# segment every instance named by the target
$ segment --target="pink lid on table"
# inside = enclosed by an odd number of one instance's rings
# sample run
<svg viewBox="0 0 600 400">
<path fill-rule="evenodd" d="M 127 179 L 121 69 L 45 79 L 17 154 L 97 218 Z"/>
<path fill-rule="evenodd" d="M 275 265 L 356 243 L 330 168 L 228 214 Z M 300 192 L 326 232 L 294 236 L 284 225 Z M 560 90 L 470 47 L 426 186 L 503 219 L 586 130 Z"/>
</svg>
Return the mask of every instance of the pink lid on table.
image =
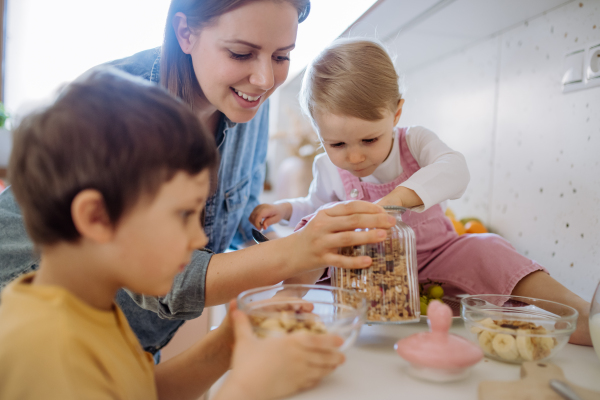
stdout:
<svg viewBox="0 0 600 400">
<path fill-rule="evenodd" d="M 465 368 L 475 364 L 483 358 L 483 353 L 478 346 L 459 336 L 448 334 L 452 321 L 452 312 L 449 306 L 438 301 L 432 301 L 428 307 L 428 320 L 431 331 L 414 334 L 397 342 L 395 347 L 398 354 L 413 365 L 437 369 L 450 369 Z"/>
</svg>

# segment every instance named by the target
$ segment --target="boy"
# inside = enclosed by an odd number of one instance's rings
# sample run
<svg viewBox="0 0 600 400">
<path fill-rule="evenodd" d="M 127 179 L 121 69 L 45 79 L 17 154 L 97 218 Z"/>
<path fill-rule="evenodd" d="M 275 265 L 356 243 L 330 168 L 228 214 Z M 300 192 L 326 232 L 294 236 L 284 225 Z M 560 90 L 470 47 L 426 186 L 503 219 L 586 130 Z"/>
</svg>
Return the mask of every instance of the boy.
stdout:
<svg viewBox="0 0 600 400">
<path fill-rule="evenodd" d="M 214 139 L 202 129 L 198 120 L 186 106 L 155 85 L 113 71 L 98 69 L 68 86 L 51 106 L 26 118 L 16 131 L 9 171 L 14 194 L 22 210 L 27 231 L 42 254 L 39 271 L 17 279 L 3 290 L 0 305 L 0 399 L 112 399 L 197 398 L 232 365 L 233 369 L 216 398 L 268 399 L 281 397 L 315 384 L 344 360 L 337 349 L 343 340 L 334 336 L 290 336 L 261 340 L 254 337 L 247 318 L 232 305 L 233 314 L 217 329 L 185 353 L 155 367 L 151 356 L 143 351 L 113 298 L 121 286 L 137 293 L 159 296 L 168 293 L 174 278 L 188 263 L 193 250 L 203 247 L 208 241 L 198 221 L 210 189 L 210 170 L 218 165 Z"/>
</svg>

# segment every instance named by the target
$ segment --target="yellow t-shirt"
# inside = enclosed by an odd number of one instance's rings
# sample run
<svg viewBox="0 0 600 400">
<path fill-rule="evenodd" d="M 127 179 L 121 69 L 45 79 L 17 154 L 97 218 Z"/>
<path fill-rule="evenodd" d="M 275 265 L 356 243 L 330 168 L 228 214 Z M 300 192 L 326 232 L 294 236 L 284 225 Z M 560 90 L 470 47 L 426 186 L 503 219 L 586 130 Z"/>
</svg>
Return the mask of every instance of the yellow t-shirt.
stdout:
<svg viewBox="0 0 600 400">
<path fill-rule="evenodd" d="M 31 285 L 32 273 L 13 282 L 2 291 L 0 307 L 0 399 L 6 400 L 19 399 L 58 399 L 62 400 L 79 399 L 157 399 L 154 377 L 154 367 L 151 355 L 143 351 L 121 310 L 115 303 L 113 311 L 102 311 L 88 305 L 65 289 L 55 286 Z"/>
</svg>

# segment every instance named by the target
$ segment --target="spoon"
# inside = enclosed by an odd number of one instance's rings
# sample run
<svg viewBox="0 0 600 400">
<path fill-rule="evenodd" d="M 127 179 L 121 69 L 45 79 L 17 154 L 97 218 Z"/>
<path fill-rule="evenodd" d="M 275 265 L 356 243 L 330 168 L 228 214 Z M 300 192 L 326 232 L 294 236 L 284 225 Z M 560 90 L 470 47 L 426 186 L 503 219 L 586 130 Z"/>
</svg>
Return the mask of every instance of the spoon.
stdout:
<svg viewBox="0 0 600 400">
<path fill-rule="evenodd" d="M 550 379 L 550 385 L 554 391 L 561 395 L 564 399 L 569 400 L 581 400 L 581 397 L 575 393 L 571 387 L 565 382 L 555 379 Z"/>
<path fill-rule="evenodd" d="M 263 242 L 269 241 L 269 239 L 262 233 L 256 229 L 254 228 L 252 228 L 252 234 L 253 238 L 257 244 L 259 244 Z"/>
</svg>

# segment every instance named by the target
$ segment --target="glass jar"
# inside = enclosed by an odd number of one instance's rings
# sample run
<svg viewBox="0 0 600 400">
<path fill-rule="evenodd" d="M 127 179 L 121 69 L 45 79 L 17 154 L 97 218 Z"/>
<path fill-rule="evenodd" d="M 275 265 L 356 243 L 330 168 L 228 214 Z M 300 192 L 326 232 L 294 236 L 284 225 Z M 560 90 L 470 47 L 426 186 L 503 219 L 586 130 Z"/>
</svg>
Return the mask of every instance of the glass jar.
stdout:
<svg viewBox="0 0 600 400">
<path fill-rule="evenodd" d="M 339 253 L 346 256 L 370 256 L 373 261 L 370 267 L 366 269 L 345 269 L 332 267 L 332 286 L 348 289 L 354 289 L 362 293 L 366 296 L 369 307 L 367 313 L 367 324 L 398 324 L 410 322 L 416 322 L 420 320 L 420 309 L 415 235 L 413 230 L 401 220 L 401 214 L 407 210 L 403 207 L 391 206 L 383 207 L 388 213 L 396 218 L 396 225 L 388 230 L 388 234 L 385 240 L 380 243 L 346 247 L 340 248 Z"/>
<path fill-rule="evenodd" d="M 599 283 L 594 294 L 590 307 L 589 320 L 590 335 L 591 335 L 593 346 L 599 359 L 600 359 L 600 283 Z"/>
</svg>

